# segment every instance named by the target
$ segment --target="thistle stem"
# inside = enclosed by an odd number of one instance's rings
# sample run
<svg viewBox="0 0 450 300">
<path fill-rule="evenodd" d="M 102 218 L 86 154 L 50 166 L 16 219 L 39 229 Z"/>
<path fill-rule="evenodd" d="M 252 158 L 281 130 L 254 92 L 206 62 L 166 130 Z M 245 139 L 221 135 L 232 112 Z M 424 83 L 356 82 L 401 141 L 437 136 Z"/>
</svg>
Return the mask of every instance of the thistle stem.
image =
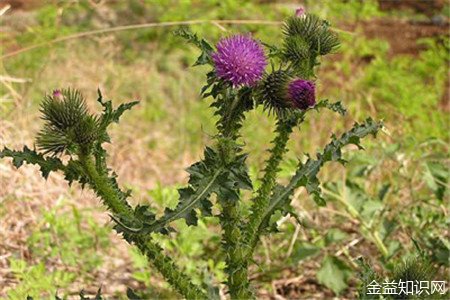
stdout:
<svg viewBox="0 0 450 300">
<path fill-rule="evenodd" d="M 207 295 L 202 292 L 200 288 L 195 285 L 191 282 L 191 278 L 180 271 L 169 257 L 163 254 L 163 250 L 155 243 L 151 239 L 150 235 L 145 236 L 137 234 L 131 234 L 130 239 L 149 260 L 171 285 L 176 290 L 182 295 L 188 299 L 207 299 Z M 113 187 L 109 178 L 105 175 L 100 174 L 95 167 L 93 159 L 88 155 L 81 154 L 79 160 L 83 167 L 84 171 L 89 179 L 92 188 L 103 201 L 106 206 L 116 215 L 121 215 L 131 220 L 134 219 L 133 209 L 120 195 L 117 190 Z"/>
<path fill-rule="evenodd" d="M 276 175 L 279 170 L 279 165 L 283 157 L 283 155 L 287 150 L 286 146 L 293 128 L 296 123 L 297 122 L 291 121 L 284 122 L 280 120 L 277 125 L 276 131 L 278 134 L 273 141 L 274 147 L 270 150 L 271 155 L 267 161 L 264 176 L 263 175 L 261 186 L 257 192 L 256 196 L 253 200 L 253 204 L 251 208 L 252 213 L 251 214 L 244 235 L 244 240 L 248 247 L 248 251 L 246 254 L 244 259 L 250 259 L 253 253 L 253 250 L 259 238 L 260 233 L 259 228 L 264 219 L 264 213 L 270 203 L 270 195 L 276 183 Z"/>
<path fill-rule="evenodd" d="M 112 185 L 109 178 L 107 176 L 99 174 L 95 166 L 93 159 L 88 155 L 80 155 L 79 160 L 83 167 L 85 172 L 89 179 L 91 187 L 102 200 L 105 205 L 116 215 L 133 215 L 133 210 L 126 200 L 122 199 L 119 195 L 118 192 Z"/>
<path fill-rule="evenodd" d="M 227 204 L 226 199 L 222 203 L 222 213 L 220 217 L 220 220 L 223 231 L 222 240 L 223 238 L 223 246 L 225 250 L 228 276 L 228 285 L 231 299 L 251 299 L 255 297 L 249 288 L 248 269 L 248 261 L 243 258 L 246 252 L 242 242 L 241 222 L 240 218 L 239 209 L 237 203 L 229 202 Z"/>
<path fill-rule="evenodd" d="M 227 283 L 231 299 L 250 299 L 254 298 L 253 293 L 250 291 L 247 268 L 248 263 L 243 260 L 245 252 L 242 243 L 241 220 L 239 210 L 239 202 L 226 199 L 218 199 L 222 206 L 222 212 L 220 216 L 220 222 L 223 230 L 222 237 L 222 243 L 226 257 L 227 270 L 228 276 Z M 218 123 L 222 125 L 218 127 L 220 136 L 226 139 L 231 139 L 235 142 L 239 135 L 239 121 L 242 117 L 244 110 L 241 105 L 239 97 L 234 97 L 231 102 L 227 112 Z M 230 159 L 235 159 L 232 157 L 236 153 L 222 153 L 225 163 Z M 221 147 L 224 149 L 229 152 L 230 147 Z"/>
</svg>

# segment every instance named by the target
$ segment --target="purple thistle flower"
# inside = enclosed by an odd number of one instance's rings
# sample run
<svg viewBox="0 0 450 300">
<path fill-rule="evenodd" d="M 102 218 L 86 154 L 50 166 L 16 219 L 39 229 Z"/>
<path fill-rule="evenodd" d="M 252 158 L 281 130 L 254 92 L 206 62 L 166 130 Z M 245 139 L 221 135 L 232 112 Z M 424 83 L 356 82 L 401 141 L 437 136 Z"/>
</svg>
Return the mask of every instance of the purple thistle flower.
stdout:
<svg viewBox="0 0 450 300">
<path fill-rule="evenodd" d="M 211 55 L 214 63 L 217 76 L 224 80 L 231 82 L 235 86 L 245 85 L 250 86 L 254 84 L 262 78 L 264 70 L 267 64 L 266 58 L 262 47 L 259 42 L 248 36 L 240 35 L 236 35 L 228 38 L 221 39 L 217 45 L 217 51 Z"/>
<path fill-rule="evenodd" d="M 297 79 L 290 82 L 288 86 L 287 94 L 289 99 L 294 107 L 301 109 L 306 109 L 312 106 L 316 103 L 315 98 L 315 84 L 311 81 L 301 79 Z"/>
<path fill-rule="evenodd" d="M 54 98 L 62 98 L 62 96 L 63 96 L 61 91 L 58 89 L 54 89 L 56 90 L 53 90 L 52 94 Z"/>
<path fill-rule="evenodd" d="M 302 17 L 306 16 L 306 11 L 304 7 L 302 6 L 301 6 L 297 8 L 295 12 L 295 16 L 298 17 Z"/>
</svg>

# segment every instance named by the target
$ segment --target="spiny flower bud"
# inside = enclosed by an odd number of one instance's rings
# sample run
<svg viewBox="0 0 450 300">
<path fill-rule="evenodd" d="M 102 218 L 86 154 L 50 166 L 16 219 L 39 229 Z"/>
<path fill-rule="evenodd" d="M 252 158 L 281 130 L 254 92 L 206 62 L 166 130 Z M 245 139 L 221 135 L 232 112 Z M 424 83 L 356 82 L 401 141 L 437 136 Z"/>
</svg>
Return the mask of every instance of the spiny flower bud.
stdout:
<svg viewBox="0 0 450 300">
<path fill-rule="evenodd" d="M 286 87 L 291 79 L 291 77 L 289 73 L 285 71 L 275 71 L 265 77 L 263 84 L 263 95 L 264 107 L 270 111 L 274 110 L 278 114 L 284 110 L 288 109 L 292 107 L 286 96 Z"/>
<path fill-rule="evenodd" d="M 64 130 L 75 125 L 81 117 L 87 114 L 87 109 L 84 98 L 77 90 L 66 89 L 68 90 L 57 90 L 53 91 L 52 95 L 47 95 L 41 105 L 40 110 L 42 114 L 42 119 L 46 121 L 50 125 L 60 130 Z"/>
<path fill-rule="evenodd" d="M 98 135 L 98 119 L 88 113 L 87 107 L 83 96 L 77 90 L 65 89 L 63 90 L 54 90 L 51 94 L 46 96 L 41 106 L 42 118 L 45 122 L 44 126 L 37 136 L 36 143 L 38 147 L 48 153 L 59 154 L 71 149 L 75 146 L 89 145 L 97 139 Z"/>
<path fill-rule="evenodd" d="M 217 46 L 217 51 L 211 55 L 215 66 L 215 70 L 218 77 L 226 81 L 231 82 L 233 86 L 252 86 L 259 80 L 262 78 L 264 70 L 267 64 L 266 58 L 262 47 L 259 42 L 253 39 L 249 36 L 241 35 L 237 35 L 220 40 Z"/>
<path fill-rule="evenodd" d="M 295 109 L 299 109 L 303 110 L 315 105 L 315 86 L 312 81 L 296 78 L 290 73 L 286 71 L 278 70 L 266 76 L 263 83 L 262 94 L 264 107 L 270 111 L 274 111 L 279 116 L 283 116 L 291 110 Z"/>
<path fill-rule="evenodd" d="M 285 37 L 295 37 L 293 36 L 301 37 L 309 46 L 312 55 L 324 55 L 331 52 L 339 46 L 339 40 L 337 34 L 332 31 L 329 26 L 329 23 L 314 15 L 306 14 L 301 17 L 293 16 L 287 19 L 284 30 Z"/>
</svg>

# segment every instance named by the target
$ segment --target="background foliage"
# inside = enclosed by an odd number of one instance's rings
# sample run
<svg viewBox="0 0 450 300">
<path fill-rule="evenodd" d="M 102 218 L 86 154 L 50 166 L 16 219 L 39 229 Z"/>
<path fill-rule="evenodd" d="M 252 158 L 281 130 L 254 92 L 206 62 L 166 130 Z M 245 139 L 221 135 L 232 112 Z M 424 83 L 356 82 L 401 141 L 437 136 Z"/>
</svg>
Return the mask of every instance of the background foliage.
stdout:
<svg viewBox="0 0 450 300">
<path fill-rule="evenodd" d="M 302 226 L 292 219 L 279 220 L 280 234 L 265 238 L 257 250 L 258 264 L 250 273 L 261 297 L 273 296 L 319 298 L 341 295 L 353 298 L 358 287 L 359 256 L 380 272 L 394 272 L 394 266 L 420 253 L 425 253 L 439 269 L 435 278 L 445 280 L 449 265 L 448 168 L 448 62 L 449 40 L 446 29 L 449 8 L 430 4 L 418 12 L 413 5 L 406 9 L 382 10 L 384 1 L 340 1 L 324 0 L 305 3 L 308 10 L 332 21 L 338 28 L 343 43 L 339 53 L 325 60 L 319 74 L 318 94 L 321 99 L 341 100 L 349 109 L 346 127 L 368 115 L 384 120 L 387 131 L 375 140 L 365 140 L 366 152 L 345 152 L 349 165 L 347 173 L 338 164 L 325 168 L 320 176 L 330 182 L 323 187 L 329 205 L 319 209 L 302 189 L 293 196 Z M 198 52 L 171 34 L 175 27 L 160 27 L 93 35 L 42 46 L 1 60 L 0 117 L 1 146 L 16 148 L 24 143 L 32 146 L 32 139 L 39 127 L 38 106 L 44 93 L 55 88 L 75 86 L 88 96 L 88 104 L 94 107 L 97 86 L 117 102 L 139 99 L 141 103 L 121 121 L 121 126 L 113 129 L 110 161 L 117 171 L 121 184 L 133 190 L 134 199 L 142 204 L 152 202 L 152 206 L 176 205 L 177 189 L 186 182 L 183 168 L 199 158 L 204 144 L 211 138 L 216 120 L 208 110 L 209 101 L 201 101 L 198 94 L 203 78 L 203 68 L 189 68 Z M 175 297 L 138 252 L 130 248 L 112 233 L 109 221 L 92 194 L 75 186 L 68 190 L 62 178 L 52 173 L 45 182 L 32 166 L 16 171 L 3 159 L 0 163 L 0 295 L 14 299 L 75 295 L 82 289 L 93 296 L 101 286 L 104 295 L 125 298 L 127 286 L 144 297 Z M 291 14 L 298 3 L 224 0 L 198 1 L 33 1 L 6 1 L 12 5 L 2 16 L 1 55 L 70 34 L 129 24 L 189 20 L 249 19 L 278 21 Z M 212 283 L 224 281 L 223 256 L 217 248 L 219 238 L 217 224 L 208 218 L 199 220 L 199 227 L 187 227 L 183 221 L 174 224 L 180 233 L 174 239 L 160 238 L 164 247 L 175 254 L 194 282 L 199 282 L 203 270 L 213 271 Z M 308 153 L 325 144 L 335 126 L 333 112 L 312 116 L 289 146 L 298 153 Z M 255 181 L 266 154 L 255 157 L 274 138 L 269 135 L 274 124 L 251 113 L 243 128 L 247 135 L 245 150 L 251 153 L 251 175 Z M 212 41 L 234 32 L 248 31 L 264 41 L 271 42 L 281 34 L 276 24 L 216 25 L 210 23 L 192 25 L 191 30 Z M 296 169 L 296 158 L 292 150 L 281 171 L 287 179 Z"/>
</svg>

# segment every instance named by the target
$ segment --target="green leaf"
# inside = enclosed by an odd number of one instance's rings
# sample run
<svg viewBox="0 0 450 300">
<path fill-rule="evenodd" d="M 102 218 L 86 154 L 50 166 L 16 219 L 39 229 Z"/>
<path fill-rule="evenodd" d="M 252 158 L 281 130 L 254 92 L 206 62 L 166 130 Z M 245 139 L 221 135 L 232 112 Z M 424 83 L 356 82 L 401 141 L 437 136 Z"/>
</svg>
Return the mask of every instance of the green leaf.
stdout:
<svg viewBox="0 0 450 300">
<path fill-rule="evenodd" d="M 128 299 L 131 300 L 139 300 L 143 298 L 137 294 L 132 288 L 128 287 L 126 293 Z"/>
<path fill-rule="evenodd" d="M 111 100 L 107 101 L 103 101 L 103 97 L 101 93 L 100 89 L 98 89 L 98 99 L 97 101 L 101 104 L 103 108 L 103 112 L 101 116 L 100 117 L 100 126 L 104 131 L 112 122 L 118 123 L 121 116 L 126 110 L 130 110 L 131 108 L 139 103 L 139 101 L 135 101 L 127 103 L 121 104 L 117 109 L 113 109 Z"/>
<path fill-rule="evenodd" d="M 314 256 L 320 252 L 321 248 L 313 244 L 312 244 L 304 242 L 295 245 L 291 256 L 290 259 L 293 263 L 296 263 L 309 257 Z"/>
<path fill-rule="evenodd" d="M 345 145 L 354 144 L 361 148 L 360 139 L 368 135 L 376 136 L 377 131 L 382 127 L 382 123 L 375 122 L 369 118 L 362 124 L 355 123 L 352 129 L 345 133 L 339 138 L 333 135 L 332 140 L 325 148 L 322 153 L 318 153 L 316 159 L 309 157 L 305 163 L 300 162 L 297 170 L 286 187 L 279 186 L 275 188 L 272 194 L 270 204 L 265 211 L 264 216 L 265 221 L 261 226 L 267 226 L 269 217 L 277 210 L 281 210 L 285 216 L 290 211 L 285 209 L 289 207 L 290 198 L 295 190 L 300 187 L 305 187 L 309 194 L 313 195 L 314 199 L 318 205 L 326 205 L 325 201 L 321 195 L 321 191 L 317 175 L 321 168 L 326 162 L 333 161 L 344 163 L 341 150 Z"/>
<path fill-rule="evenodd" d="M 252 189 L 252 187 L 245 163 L 247 155 L 243 154 L 239 155 L 229 164 L 225 164 L 217 151 L 207 147 L 204 153 L 204 159 L 190 166 L 187 171 L 190 175 L 187 187 L 178 190 L 179 196 L 179 201 L 175 209 L 166 208 L 163 216 L 159 219 L 148 225 L 144 225 L 145 232 L 168 232 L 165 229 L 168 224 L 178 219 L 184 218 L 188 225 L 197 225 L 198 219 L 196 209 L 199 209 L 204 216 L 212 216 L 212 204 L 209 199 L 212 193 L 216 193 L 219 199 L 226 199 L 226 201 L 239 201 L 239 189 Z"/>
<path fill-rule="evenodd" d="M 336 257 L 327 255 L 323 260 L 320 269 L 317 273 L 317 278 L 319 282 L 329 288 L 337 295 L 338 295 L 348 287 L 347 283 L 349 279 L 352 274 L 352 270 L 342 261 Z"/>
<path fill-rule="evenodd" d="M 380 299 L 380 296 L 375 297 L 375 295 L 369 291 L 368 287 L 373 281 L 378 282 L 382 282 L 383 278 L 376 272 L 373 269 L 362 257 L 356 260 L 356 261 L 359 266 L 358 278 L 360 282 L 358 289 L 358 299 L 363 300 L 369 300 Z"/>
<path fill-rule="evenodd" d="M 433 191 L 436 196 L 436 198 L 442 201 L 444 199 L 444 195 L 446 190 L 449 176 L 449 171 L 447 167 L 438 162 L 426 162 L 425 167 L 424 178 L 429 188 Z"/>
<path fill-rule="evenodd" d="M 83 188 L 85 184 L 89 182 L 88 176 L 84 173 L 84 170 L 80 162 L 76 160 L 70 159 L 64 171 L 65 177 L 65 178 L 71 186 L 72 182 L 77 181 L 79 181 Z"/>
<path fill-rule="evenodd" d="M 384 204 L 380 201 L 376 200 L 369 200 L 365 202 L 364 201 L 363 208 L 361 214 L 363 218 L 372 218 L 375 213 L 380 210 L 384 208 Z"/>
<path fill-rule="evenodd" d="M 347 112 L 347 110 L 343 105 L 341 101 L 339 101 L 332 103 L 327 99 L 326 99 L 317 103 L 312 109 L 318 110 L 321 108 L 326 108 L 334 112 L 336 112 L 343 116 L 345 116 Z"/>
<path fill-rule="evenodd" d="M 17 168 L 22 167 L 23 163 L 34 164 L 39 165 L 43 178 L 47 179 L 50 172 L 53 171 L 64 170 L 64 166 L 59 158 L 53 157 L 45 157 L 34 150 L 31 150 L 25 145 L 22 151 L 18 151 L 12 150 L 5 148 L 0 152 L 0 158 L 9 157 L 13 158 L 13 165 Z"/>
<path fill-rule="evenodd" d="M 383 184 L 379 191 L 378 196 L 378 198 L 381 202 L 384 199 L 389 190 L 391 186 L 391 184 L 390 183 L 386 183 L 384 184 Z"/>
<path fill-rule="evenodd" d="M 181 27 L 181 28 L 175 31 L 174 32 L 175 35 L 184 38 L 187 42 L 196 46 L 201 50 L 201 53 L 197 60 L 194 64 L 194 66 L 209 64 L 212 64 L 211 54 L 214 50 L 212 46 L 204 39 L 200 39 L 197 35 L 196 33 L 192 33 L 189 29 L 185 27 Z"/>
<path fill-rule="evenodd" d="M 339 229 L 335 228 L 331 228 L 327 233 L 325 237 L 325 243 L 327 246 L 340 241 L 344 240 L 347 236 L 347 234 Z"/>
</svg>

